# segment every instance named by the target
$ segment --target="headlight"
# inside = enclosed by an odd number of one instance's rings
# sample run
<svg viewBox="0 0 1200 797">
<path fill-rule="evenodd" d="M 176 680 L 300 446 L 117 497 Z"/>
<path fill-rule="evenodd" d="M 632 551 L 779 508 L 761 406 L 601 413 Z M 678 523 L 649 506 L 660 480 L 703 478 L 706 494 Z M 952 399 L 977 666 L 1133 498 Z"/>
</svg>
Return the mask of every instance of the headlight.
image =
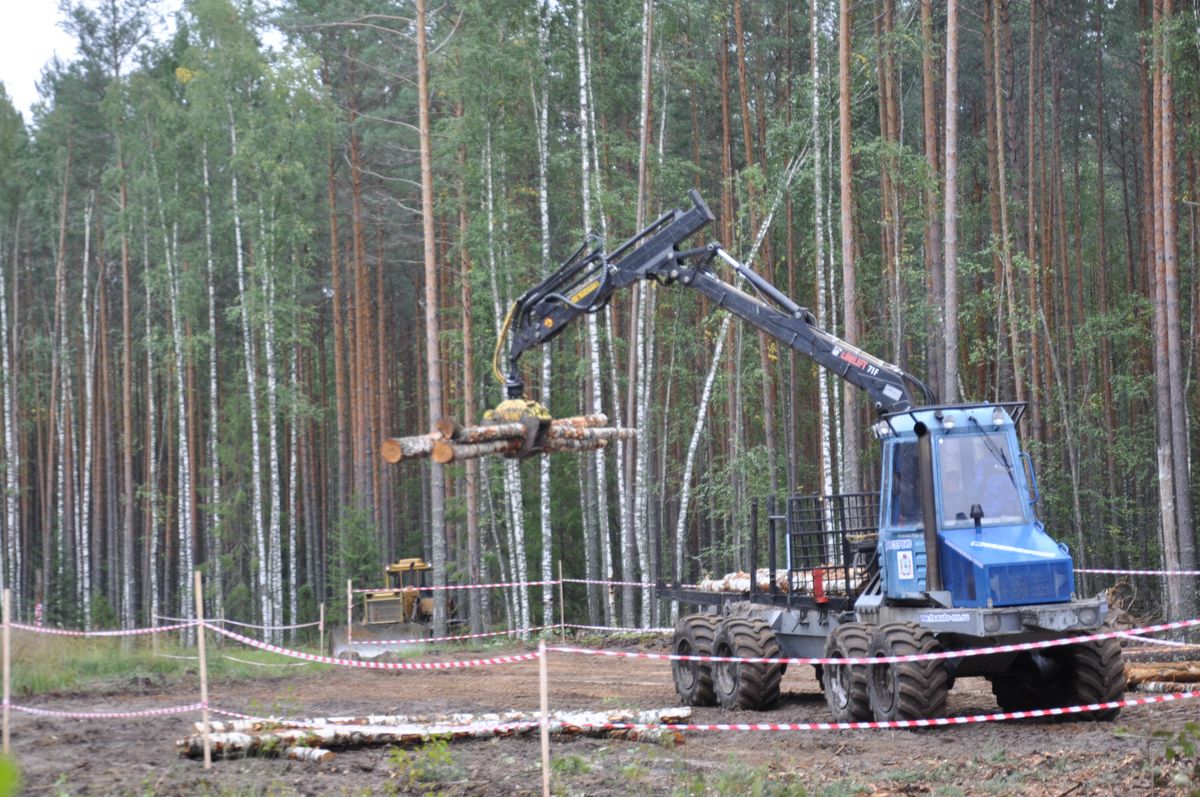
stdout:
<svg viewBox="0 0 1200 797">
<path fill-rule="evenodd" d="M 992 417 L 992 421 L 993 425 L 998 427 L 1004 423 L 1005 417 L 1005 412 L 1000 408 L 998 407 L 993 410 Z"/>
</svg>

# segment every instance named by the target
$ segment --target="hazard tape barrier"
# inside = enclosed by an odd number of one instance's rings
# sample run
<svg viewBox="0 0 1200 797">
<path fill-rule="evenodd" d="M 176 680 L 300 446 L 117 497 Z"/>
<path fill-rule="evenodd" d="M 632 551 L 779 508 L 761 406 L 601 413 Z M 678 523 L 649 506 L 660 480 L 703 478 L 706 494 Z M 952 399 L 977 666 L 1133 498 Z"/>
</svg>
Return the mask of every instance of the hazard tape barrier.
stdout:
<svg viewBox="0 0 1200 797">
<path fill-rule="evenodd" d="M 455 641 L 542 632 L 548 630 L 552 631 L 561 628 L 561 623 L 547 626 L 538 626 L 497 631 L 438 637 L 426 637 L 384 640 L 351 640 L 351 644 L 355 646 L 410 645 L 440 642 Z"/>
<path fill-rule="evenodd" d="M 605 631 L 609 632 L 618 633 L 655 634 L 662 634 L 673 633 L 674 628 L 648 628 L 599 626 L 576 624 L 558 624 L 557 628 L 565 628 L 583 630 Z"/>
<path fill-rule="evenodd" d="M 1012 720 L 1067 716 L 1127 707 L 1174 702 L 1200 697 L 1200 690 L 1177 692 L 1092 704 L 1066 707 L 962 716 L 909 720 L 845 722 L 771 723 L 715 723 L 711 724 L 679 723 L 646 724 L 634 723 L 578 723 L 579 727 L 601 730 L 631 730 L 635 731 L 656 730 L 691 731 L 795 731 L 896 729 L 953 726 Z"/>
<path fill-rule="evenodd" d="M 291 630 L 321 626 L 320 622 L 314 622 L 299 624 L 272 626 L 253 624 L 222 618 L 207 618 L 207 622 L 212 623 L 221 623 L 259 630 L 269 631 L 278 630 Z M 183 618 L 177 618 L 158 615 L 154 615 L 156 620 L 165 620 L 171 622 L 178 622 L 182 623 L 191 622 Z M 158 629 L 167 628 L 159 626 Z"/>
<path fill-rule="evenodd" d="M 461 584 L 418 587 L 422 591 L 428 590 L 437 591 L 444 591 L 501 588 L 505 588 L 529 586 L 554 586 L 559 584 L 560 580 L 549 580 L 547 581 L 505 582 L 476 584 Z M 397 589 L 387 588 L 371 588 L 369 589 L 355 589 L 351 591 L 355 594 L 367 594 L 392 593 L 404 588 Z"/>
<path fill-rule="evenodd" d="M 912 662 L 927 660 L 946 659 L 1033 650 L 1106 639 L 1120 638 L 1128 634 L 1144 634 L 1200 626 L 1200 618 L 1143 627 L 1124 631 L 1105 632 L 1032 642 L 1018 643 L 963 650 L 952 650 L 931 653 L 876 657 L 726 657 L 606 650 L 561 646 L 548 647 L 547 650 L 561 653 L 626 658 L 638 658 L 681 661 L 733 662 L 775 664 L 790 664 L 853 665 Z"/>
<path fill-rule="evenodd" d="M 9 703 L 8 707 L 17 711 L 33 715 L 59 718 L 76 719 L 120 719 L 162 716 L 187 713 L 200 710 L 204 707 L 202 703 L 196 703 L 180 706 L 129 712 L 79 712 L 57 711 L 42 709 Z"/>
<path fill-rule="evenodd" d="M 249 646 L 311 662 L 366 669 L 399 670 L 438 670 L 461 669 L 534 660 L 540 655 L 536 652 L 480 659 L 425 662 L 381 662 L 369 660 L 352 660 L 307 653 L 261 642 L 229 630 L 205 623 L 205 627 L 214 632 Z"/>
<path fill-rule="evenodd" d="M 1074 572 L 1089 574 L 1132 575 L 1175 575 L 1196 576 L 1200 575 L 1200 570 L 1136 570 L 1114 569 L 1086 569 L 1076 568 Z"/>
<path fill-rule="evenodd" d="M 1142 636 L 1129 633 L 1123 633 L 1122 638 L 1159 645 L 1180 648 L 1200 648 L 1200 645 L 1181 642 L 1173 640 L 1165 640 Z"/>
<path fill-rule="evenodd" d="M 90 631 L 63 629 L 17 623 L 12 623 L 11 627 L 15 629 L 51 635 L 78 637 L 116 637 L 142 635 L 186 629 L 199 625 L 194 621 L 184 621 L 176 625 L 141 628 L 122 630 L 110 630 Z"/>
<path fill-rule="evenodd" d="M 617 581 L 609 580 L 583 579 L 565 578 L 560 581 L 565 584 L 570 583 L 595 585 L 610 586 L 652 587 L 656 585 L 651 582 Z"/>
</svg>

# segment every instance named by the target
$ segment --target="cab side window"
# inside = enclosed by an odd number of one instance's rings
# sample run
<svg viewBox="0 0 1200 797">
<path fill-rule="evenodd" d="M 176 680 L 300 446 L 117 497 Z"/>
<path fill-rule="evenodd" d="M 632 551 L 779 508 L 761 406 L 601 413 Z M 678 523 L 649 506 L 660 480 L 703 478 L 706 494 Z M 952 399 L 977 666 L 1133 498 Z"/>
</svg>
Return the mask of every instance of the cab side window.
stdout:
<svg viewBox="0 0 1200 797">
<path fill-rule="evenodd" d="M 918 478 L 917 447 L 915 442 L 897 443 L 892 449 L 892 470 L 890 503 L 891 524 L 898 527 L 919 526 L 922 522 L 922 514 Z"/>
</svg>

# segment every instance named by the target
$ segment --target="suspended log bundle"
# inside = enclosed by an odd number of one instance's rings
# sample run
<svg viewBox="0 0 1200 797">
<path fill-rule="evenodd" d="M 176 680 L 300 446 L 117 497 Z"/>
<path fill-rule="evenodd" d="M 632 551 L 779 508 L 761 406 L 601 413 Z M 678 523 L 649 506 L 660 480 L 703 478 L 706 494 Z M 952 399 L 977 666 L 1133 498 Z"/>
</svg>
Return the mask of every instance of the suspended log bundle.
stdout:
<svg viewBox="0 0 1200 797">
<path fill-rule="evenodd" d="M 539 715 L 535 712 L 510 711 L 501 713 L 424 716 L 379 716 L 304 720 L 296 723 L 253 720 L 211 723 L 210 739 L 213 757 L 281 756 L 298 759 L 324 761 L 333 755 L 333 751 L 379 746 L 420 744 L 436 737 L 457 740 L 498 737 L 532 733 L 539 729 Z M 681 734 L 670 729 L 652 728 L 637 730 L 606 728 L 613 723 L 648 725 L 685 722 L 690 716 L 690 707 L 673 707 L 658 710 L 598 712 L 553 712 L 549 719 L 549 732 L 555 734 L 601 736 L 656 743 L 681 742 Z M 184 756 L 198 759 L 204 755 L 204 737 L 197 722 L 197 732 L 177 741 L 177 747 Z"/>
<path fill-rule="evenodd" d="M 434 431 L 421 435 L 385 439 L 380 446 L 381 456 L 388 462 L 394 464 L 402 461 L 429 458 L 441 464 L 464 461 L 494 455 L 513 457 L 531 453 L 577 452 L 591 451 L 606 447 L 611 441 L 633 439 L 637 432 L 633 429 L 609 427 L 607 417 L 603 413 L 543 421 L 522 421 L 487 424 L 476 426 L 461 426 L 451 418 L 441 418 L 435 425 Z"/>
</svg>

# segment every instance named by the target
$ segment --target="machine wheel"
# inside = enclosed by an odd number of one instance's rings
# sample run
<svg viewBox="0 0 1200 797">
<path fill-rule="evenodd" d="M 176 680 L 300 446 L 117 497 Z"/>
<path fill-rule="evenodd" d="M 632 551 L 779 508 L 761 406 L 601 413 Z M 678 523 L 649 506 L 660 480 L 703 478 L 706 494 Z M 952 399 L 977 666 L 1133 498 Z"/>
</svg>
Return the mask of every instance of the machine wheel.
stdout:
<svg viewBox="0 0 1200 797">
<path fill-rule="evenodd" d="M 868 694 L 866 665 L 839 665 L 827 664 L 822 667 L 824 694 L 831 713 L 837 722 L 853 722 L 869 720 L 872 715 Z M 870 635 L 866 627 L 856 622 L 836 626 L 826 639 L 825 656 L 829 658 L 864 658 L 869 655 Z"/>
<path fill-rule="evenodd" d="M 780 663 L 715 662 L 713 668 L 713 685 L 717 700 L 722 707 L 753 710 L 764 710 L 773 706 L 779 699 L 783 667 Z M 744 658 L 780 658 L 780 648 L 773 632 L 765 622 L 758 618 L 732 617 L 722 621 L 717 631 L 713 649 L 713 656 Z"/>
<path fill-rule="evenodd" d="M 672 672 L 676 690 L 683 704 L 690 706 L 712 706 L 717 704 L 713 689 L 712 664 L 708 662 L 671 660 Z M 671 652 L 676 655 L 688 655 L 709 656 L 713 654 L 713 645 L 719 619 L 709 614 L 696 614 L 682 617 L 676 626 Z"/>
<path fill-rule="evenodd" d="M 1114 639 L 1104 639 L 1069 646 L 1073 684 L 1067 692 L 1072 696 L 1069 705 L 1083 705 L 1121 700 L 1126 690 L 1126 682 L 1123 659 L 1120 644 Z M 1082 720 L 1111 721 L 1119 715 L 1121 708 L 1111 708 L 1093 712 L 1086 712 L 1078 715 Z"/>
<path fill-rule="evenodd" d="M 867 675 L 869 702 L 875 721 L 909 720 L 938 717 L 945 711 L 949 678 L 944 662 L 936 659 L 910 662 L 871 664 L 867 666 Z M 894 623 L 881 626 L 872 636 L 868 654 L 873 657 L 924 654 L 942 651 L 942 647 L 932 631 L 909 623 Z"/>
</svg>

